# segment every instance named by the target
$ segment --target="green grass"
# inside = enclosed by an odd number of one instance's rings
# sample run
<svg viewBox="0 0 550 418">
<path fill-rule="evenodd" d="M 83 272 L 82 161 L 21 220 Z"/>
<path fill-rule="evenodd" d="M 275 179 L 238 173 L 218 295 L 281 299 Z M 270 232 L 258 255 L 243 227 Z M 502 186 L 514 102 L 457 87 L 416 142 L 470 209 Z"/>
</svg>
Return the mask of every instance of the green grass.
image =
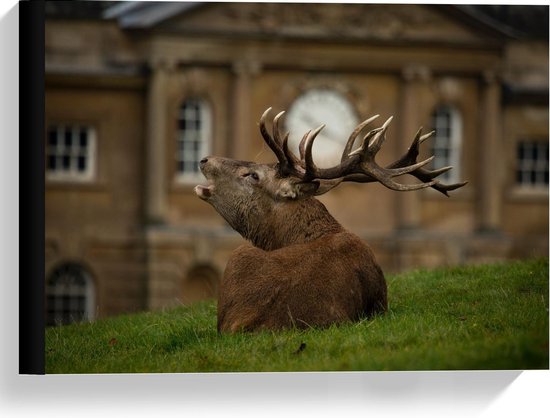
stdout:
<svg viewBox="0 0 550 418">
<path fill-rule="evenodd" d="M 549 365 L 548 347 L 548 259 L 539 259 L 494 265 L 475 266 L 412 272 L 388 277 L 390 308 L 386 315 L 363 321 L 323 329 L 293 330 L 252 334 L 218 335 L 216 331 L 216 307 L 214 302 L 204 302 L 188 307 L 110 318 L 89 323 L 46 329 L 46 373 L 214 372 L 273 371 L 417 370 L 547 369 Z"/>
</svg>

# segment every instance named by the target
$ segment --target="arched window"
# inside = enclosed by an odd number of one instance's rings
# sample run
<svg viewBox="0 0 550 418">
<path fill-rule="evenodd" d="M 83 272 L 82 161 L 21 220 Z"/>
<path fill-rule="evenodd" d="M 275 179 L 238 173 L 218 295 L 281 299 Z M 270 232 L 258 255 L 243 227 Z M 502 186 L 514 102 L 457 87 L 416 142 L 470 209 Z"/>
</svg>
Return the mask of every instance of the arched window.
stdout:
<svg viewBox="0 0 550 418">
<path fill-rule="evenodd" d="M 435 158 L 432 163 L 434 168 L 440 168 L 446 166 L 453 166 L 453 169 L 441 175 L 438 179 L 450 183 L 459 181 L 461 177 L 461 168 L 460 164 L 461 158 L 462 136 L 462 120 L 460 112 L 454 107 L 447 105 L 441 105 L 436 108 L 432 114 L 432 127 L 435 131 L 435 136 L 432 142 L 432 151 Z"/>
<path fill-rule="evenodd" d="M 75 263 L 67 263 L 55 269 L 50 276 L 46 284 L 46 306 L 47 312 L 46 325 L 62 325 L 76 322 L 93 320 L 95 312 L 95 295 L 93 282 L 90 274 L 81 266 Z"/>
<path fill-rule="evenodd" d="M 199 162 L 202 158 L 210 153 L 211 133 L 211 111 L 209 103 L 203 99 L 191 98 L 185 100 L 180 107 L 178 117 L 178 128 L 176 149 L 177 181 L 195 181 L 197 177 L 200 173 L 199 168 Z"/>
</svg>

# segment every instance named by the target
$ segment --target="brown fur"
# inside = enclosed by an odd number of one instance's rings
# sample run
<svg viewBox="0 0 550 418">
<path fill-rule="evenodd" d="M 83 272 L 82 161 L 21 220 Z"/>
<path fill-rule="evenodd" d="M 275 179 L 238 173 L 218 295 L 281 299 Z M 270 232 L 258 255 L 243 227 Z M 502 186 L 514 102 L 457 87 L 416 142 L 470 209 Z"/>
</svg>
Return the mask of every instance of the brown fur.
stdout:
<svg viewBox="0 0 550 418">
<path fill-rule="evenodd" d="M 267 251 L 248 245 L 243 245 L 234 251 L 227 265 L 221 285 L 218 306 L 218 331 L 231 332 L 242 330 L 276 329 L 295 326 L 299 328 L 323 326 L 350 320 L 356 320 L 373 313 L 386 311 L 387 306 L 386 285 L 382 272 L 376 263 L 371 250 L 354 235 L 345 231 L 325 236 L 316 240 L 271 251 Z"/>
</svg>

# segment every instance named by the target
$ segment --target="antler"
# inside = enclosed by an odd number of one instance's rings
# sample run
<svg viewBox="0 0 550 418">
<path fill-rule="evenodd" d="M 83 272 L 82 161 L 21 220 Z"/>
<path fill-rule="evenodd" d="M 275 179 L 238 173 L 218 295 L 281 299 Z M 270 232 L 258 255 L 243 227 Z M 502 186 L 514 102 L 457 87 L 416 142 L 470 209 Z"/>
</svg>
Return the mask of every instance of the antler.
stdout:
<svg viewBox="0 0 550 418">
<path fill-rule="evenodd" d="M 320 168 L 315 165 L 312 155 L 312 149 L 314 142 L 324 125 L 312 131 L 308 131 L 301 140 L 299 147 L 300 160 L 288 148 L 288 133 L 281 139 L 278 124 L 284 112 L 279 113 L 273 120 L 273 136 L 269 135 L 265 125 L 265 120 L 271 108 L 264 112 L 260 120 L 260 128 L 263 138 L 279 160 L 278 167 L 280 175 L 284 177 L 291 175 L 299 177 L 303 182 L 318 180 L 324 180 L 329 182 L 327 187 L 321 188 L 320 194 L 324 193 L 344 181 L 361 182 L 379 182 L 390 189 L 400 191 L 410 191 L 431 187 L 448 196 L 448 192 L 463 186 L 468 182 L 447 185 L 433 179 L 453 168 L 449 166 L 434 170 L 427 170 L 422 168 L 433 160 L 433 156 L 421 162 L 417 162 L 420 144 L 433 135 L 433 131 L 425 135 L 421 135 L 422 129 L 418 131 L 411 145 L 405 155 L 386 167 L 379 166 L 375 160 L 376 155 L 381 148 L 384 141 L 387 129 L 393 118 L 391 116 L 381 127 L 369 131 L 363 138 L 360 146 L 352 152 L 356 139 L 366 126 L 376 119 L 378 115 L 369 118 L 356 127 L 348 139 L 342 155 L 340 164 L 330 168 Z M 412 184 L 404 184 L 396 182 L 394 178 L 405 174 L 409 174 L 419 179 L 422 183 Z"/>
</svg>

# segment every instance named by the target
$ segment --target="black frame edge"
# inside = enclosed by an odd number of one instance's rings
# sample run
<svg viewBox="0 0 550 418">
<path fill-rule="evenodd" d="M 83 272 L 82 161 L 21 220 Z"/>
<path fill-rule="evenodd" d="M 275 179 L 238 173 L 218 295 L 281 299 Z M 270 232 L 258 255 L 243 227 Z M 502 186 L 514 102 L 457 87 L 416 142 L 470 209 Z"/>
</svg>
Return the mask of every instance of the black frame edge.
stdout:
<svg viewBox="0 0 550 418">
<path fill-rule="evenodd" d="M 44 89 L 45 37 L 44 1 L 21 1 L 19 5 L 19 203 L 19 363 L 19 374 L 45 374 L 45 364 L 44 271 L 45 267 L 44 244 L 45 239 L 44 222 L 45 203 L 44 198 L 44 154 L 43 139 L 45 102 Z"/>
</svg>

